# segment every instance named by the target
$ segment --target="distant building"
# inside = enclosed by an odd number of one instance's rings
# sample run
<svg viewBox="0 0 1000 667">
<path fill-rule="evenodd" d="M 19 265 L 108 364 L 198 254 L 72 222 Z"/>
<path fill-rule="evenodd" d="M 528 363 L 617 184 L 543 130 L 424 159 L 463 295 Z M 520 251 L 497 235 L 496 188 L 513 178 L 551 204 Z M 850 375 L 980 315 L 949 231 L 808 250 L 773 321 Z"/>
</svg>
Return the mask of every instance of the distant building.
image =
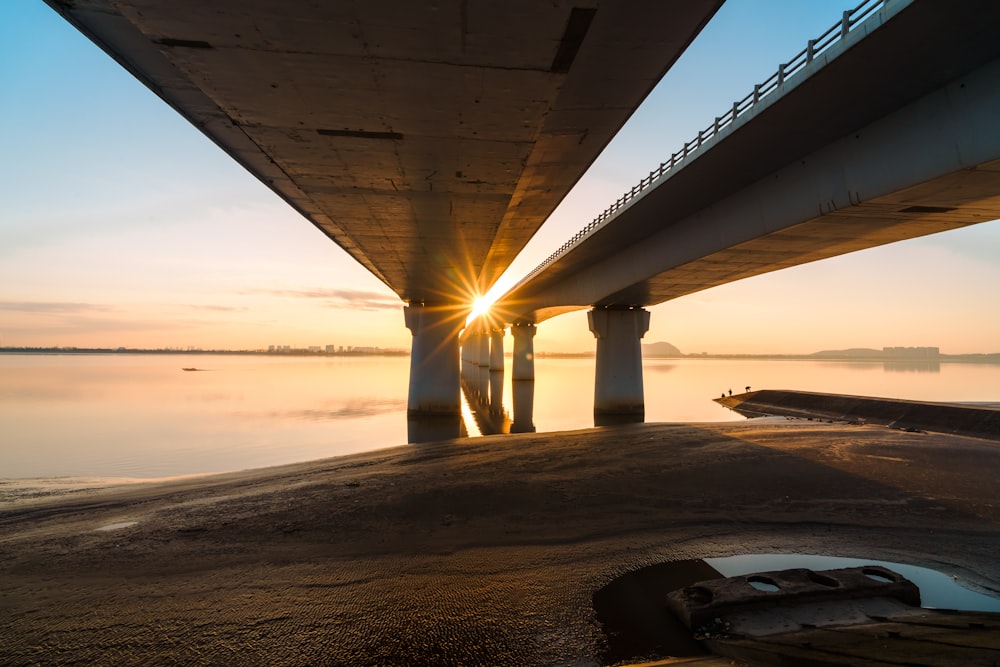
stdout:
<svg viewBox="0 0 1000 667">
<path fill-rule="evenodd" d="M 334 345 L 326 345 L 325 347 L 325 351 L 327 354 L 331 354 L 335 353 L 336 349 L 335 351 L 336 346 Z"/>
</svg>

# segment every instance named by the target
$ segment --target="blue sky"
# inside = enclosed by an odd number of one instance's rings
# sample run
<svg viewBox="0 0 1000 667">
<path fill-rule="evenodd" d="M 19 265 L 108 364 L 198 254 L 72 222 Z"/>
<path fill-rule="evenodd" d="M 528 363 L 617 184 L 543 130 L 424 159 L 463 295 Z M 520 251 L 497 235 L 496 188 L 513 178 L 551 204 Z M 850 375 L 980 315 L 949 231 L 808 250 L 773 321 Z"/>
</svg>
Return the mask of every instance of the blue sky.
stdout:
<svg viewBox="0 0 1000 667">
<path fill-rule="evenodd" d="M 392 292 L 242 169 L 39 0 L 7 0 L 0 26 L 0 193 L 0 345 L 101 345 L 256 348 L 272 344 L 409 346 L 400 303 Z M 648 341 L 668 340 L 687 352 L 808 352 L 820 349 L 892 345 L 937 345 L 947 352 L 1000 351 L 1000 223 L 993 222 L 744 280 L 654 307 Z M 515 281 L 651 169 L 827 27 L 854 4 L 829 0 L 729 0 L 512 266 L 506 282 Z M 542 324 L 536 342 L 538 349 L 593 349 L 584 314 L 578 312 Z"/>
</svg>

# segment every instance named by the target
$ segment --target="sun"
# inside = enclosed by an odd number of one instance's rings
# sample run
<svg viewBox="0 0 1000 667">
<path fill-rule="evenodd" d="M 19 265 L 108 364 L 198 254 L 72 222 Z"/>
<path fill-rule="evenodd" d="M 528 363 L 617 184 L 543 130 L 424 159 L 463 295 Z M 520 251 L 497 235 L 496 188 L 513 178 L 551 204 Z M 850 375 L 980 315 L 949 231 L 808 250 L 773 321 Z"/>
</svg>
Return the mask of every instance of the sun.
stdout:
<svg viewBox="0 0 1000 667">
<path fill-rule="evenodd" d="M 490 307 L 492 304 L 492 299 L 487 299 L 484 295 L 474 298 L 472 311 L 470 316 L 470 320 L 476 318 L 489 312 Z"/>
</svg>

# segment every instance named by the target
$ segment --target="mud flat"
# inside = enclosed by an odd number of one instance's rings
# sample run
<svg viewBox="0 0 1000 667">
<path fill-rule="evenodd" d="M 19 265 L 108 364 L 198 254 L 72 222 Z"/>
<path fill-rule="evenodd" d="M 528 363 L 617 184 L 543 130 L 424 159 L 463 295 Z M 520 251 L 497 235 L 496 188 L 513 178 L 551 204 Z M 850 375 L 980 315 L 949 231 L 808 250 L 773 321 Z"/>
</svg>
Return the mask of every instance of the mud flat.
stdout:
<svg viewBox="0 0 1000 667">
<path fill-rule="evenodd" d="M 805 553 L 876 559 L 933 567 L 982 592 L 1000 592 L 1000 513 L 995 492 L 1000 446 L 984 439 L 904 431 L 877 426 L 772 419 L 761 423 L 655 424 L 450 441 L 259 470 L 154 483 L 102 486 L 88 484 L 53 495 L 6 495 L 0 504 L 0 644 L 3 664 L 102 664 L 597 665 L 606 661 L 606 638 L 594 612 L 593 593 L 627 573 L 670 561 L 750 553 Z"/>
</svg>

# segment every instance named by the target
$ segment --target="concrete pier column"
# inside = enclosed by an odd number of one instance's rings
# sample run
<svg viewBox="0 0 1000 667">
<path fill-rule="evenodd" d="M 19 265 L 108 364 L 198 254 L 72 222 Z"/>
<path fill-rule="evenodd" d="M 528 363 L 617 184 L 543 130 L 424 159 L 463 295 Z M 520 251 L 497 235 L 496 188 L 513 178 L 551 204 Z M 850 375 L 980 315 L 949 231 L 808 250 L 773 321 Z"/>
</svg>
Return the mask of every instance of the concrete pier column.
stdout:
<svg viewBox="0 0 1000 667">
<path fill-rule="evenodd" d="M 475 367 L 475 355 L 478 349 L 478 345 L 475 339 L 475 334 L 467 330 L 462 337 L 461 342 L 461 377 L 467 381 L 471 381 L 474 376 L 473 368 Z"/>
<path fill-rule="evenodd" d="M 490 358 L 489 365 L 490 371 L 504 371 L 504 341 L 505 329 L 490 328 Z"/>
<path fill-rule="evenodd" d="M 513 338 L 512 380 L 535 380 L 534 367 L 533 340 L 536 333 L 536 326 L 532 323 L 516 323 L 511 326 L 511 331 Z"/>
<path fill-rule="evenodd" d="M 460 340 L 460 345 L 461 349 L 460 356 L 461 361 L 460 370 L 460 377 L 464 380 L 468 381 L 471 376 L 470 372 L 471 360 L 471 337 L 467 332 Z"/>
<path fill-rule="evenodd" d="M 518 433 L 535 432 L 536 428 L 533 422 L 533 401 L 535 384 L 533 380 L 512 381 L 513 421 L 510 429 L 510 433 Z"/>
<path fill-rule="evenodd" d="M 477 335 L 478 350 L 477 355 L 477 362 L 479 366 L 489 369 L 490 365 L 490 343 L 491 341 L 488 329 L 482 329 Z"/>
<path fill-rule="evenodd" d="M 411 352 L 408 403 L 408 415 L 461 415 L 459 334 L 465 315 L 461 308 L 453 306 L 409 305 L 404 308 L 405 323 L 413 335 Z"/>
<path fill-rule="evenodd" d="M 641 341 L 649 326 L 649 311 L 638 307 L 622 308 L 596 308 L 588 312 L 588 321 L 590 329 L 597 339 L 594 414 L 598 426 L 620 417 L 625 421 L 642 421 L 644 417 L 644 402 L 642 368 Z"/>
<path fill-rule="evenodd" d="M 503 387 L 504 375 L 503 371 L 489 371 L 489 410 L 492 415 L 498 415 L 503 413 Z"/>
<path fill-rule="evenodd" d="M 486 405 L 489 399 L 489 383 L 490 337 L 488 331 L 481 322 L 477 322 L 477 326 L 483 327 L 477 334 L 477 349 L 475 354 L 476 360 L 474 369 L 475 377 L 475 392 L 481 404 Z"/>
</svg>

